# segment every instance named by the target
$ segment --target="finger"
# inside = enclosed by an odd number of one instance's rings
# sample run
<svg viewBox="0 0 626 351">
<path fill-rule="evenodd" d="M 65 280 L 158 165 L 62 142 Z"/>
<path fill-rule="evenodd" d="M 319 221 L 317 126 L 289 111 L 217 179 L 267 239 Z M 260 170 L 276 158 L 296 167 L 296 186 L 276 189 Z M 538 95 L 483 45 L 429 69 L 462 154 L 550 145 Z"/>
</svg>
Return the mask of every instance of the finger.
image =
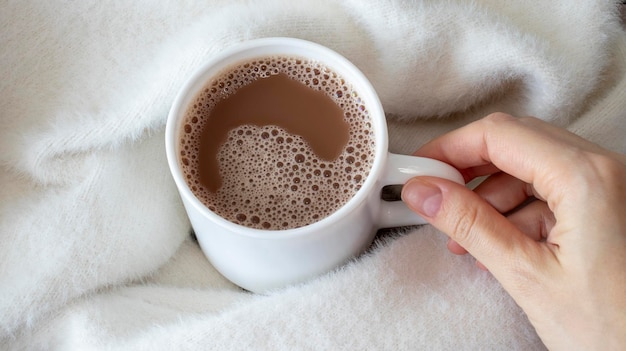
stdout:
<svg viewBox="0 0 626 351">
<path fill-rule="evenodd" d="M 486 176 L 501 172 L 502 171 L 492 164 L 485 164 L 459 170 L 464 177 L 466 183 L 474 179 L 479 177 Z"/>
<path fill-rule="evenodd" d="M 488 271 L 488 268 L 483 264 L 479 261 L 476 261 L 476 266 L 480 269 L 486 271 Z"/>
<path fill-rule="evenodd" d="M 511 214 L 507 217 L 521 232 L 536 241 L 545 240 L 556 223 L 554 215 L 545 202 L 536 200 L 517 211 Z"/>
<path fill-rule="evenodd" d="M 553 198 L 550 193 L 565 191 L 558 186 L 562 180 L 567 177 L 571 165 L 578 160 L 580 150 L 596 150 L 600 148 L 575 135 L 534 118 L 516 118 L 503 114 L 494 114 L 435 139 L 418 150 L 416 155 L 438 159 L 466 172 L 466 175 L 472 173 L 472 169 L 483 169 L 491 165 L 529 184 L 533 184 L 537 192 L 547 199 Z M 554 196 L 556 200 L 561 196 Z"/>
<path fill-rule="evenodd" d="M 507 219 L 524 234 L 535 241 L 545 240 L 556 223 L 555 216 L 544 201 L 536 200 L 521 209 L 507 216 Z M 447 247 L 449 251 L 455 254 L 460 255 L 466 254 L 468 251 L 450 237 L 447 243 Z"/>
<path fill-rule="evenodd" d="M 534 189 L 531 185 L 520 180 L 506 173 L 500 172 L 489 177 L 473 190 L 501 213 L 505 213 L 514 209 L 520 205 L 530 197 L 535 196 Z"/>
<path fill-rule="evenodd" d="M 472 180 L 484 176 L 486 176 L 501 172 L 497 167 L 490 163 L 462 169 L 458 169 L 464 178 L 465 183 L 469 183 Z M 413 156 L 420 156 L 425 152 L 421 149 L 414 152 Z M 424 157 L 436 158 L 431 156 L 424 156 L 426 155 L 422 156 Z"/>
<path fill-rule="evenodd" d="M 468 253 L 466 250 L 453 240 L 449 239 L 447 244 L 448 250 L 457 255 L 464 255 Z M 485 271 L 488 271 L 487 267 L 483 264 L 480 261 L 476 260 L 475 263 L 478 268 Z"/>
<path fill-rule="evenodd" d="M 447 234 L 462 247 L 483 264 L 499 279 L 507 277 L 508 265 L 512 262 L 519 262 L 525 255 L 538 256 L 535 242 L 528 238 L 507 219 L 477 194 L 461 185 L 444 179 L 431 177 L 415 177 L 407 182 L 403 187 L 402 198 L 406 204 L 437 228 Z"/>
<path fill-rule="evenodd" d="M 474 191 L 492 206 L 501 213 L 504 213 L 512 210 L 528 199 L 529 196 L 532 196 L 532 191 L 529 191 L 529 185 L 503 172 L 498 172 L 488 178 L 477 187 Z M 453 239 L 449 239 L 447 243 L 447 247 L 449 251 L 460 256 L 468 252 Z"/>
<path fill-rule="evenodd" d="M 447 245 L 448 250 L 454 254 L 458 255 L 462 255 L 467 254 L 467 250 L 466 250 L 460 245 L 455 241 L 453 239 L 449 238 Z"/>
</svg>

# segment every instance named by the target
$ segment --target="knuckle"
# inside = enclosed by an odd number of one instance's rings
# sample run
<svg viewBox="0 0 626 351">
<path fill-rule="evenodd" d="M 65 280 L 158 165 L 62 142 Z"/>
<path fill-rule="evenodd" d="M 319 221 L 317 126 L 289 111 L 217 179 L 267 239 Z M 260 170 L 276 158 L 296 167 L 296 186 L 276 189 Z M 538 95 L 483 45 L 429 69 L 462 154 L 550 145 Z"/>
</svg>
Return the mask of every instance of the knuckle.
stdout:
<svg viewBox="0 0 626 351">
<path fill-rule="evenodd" d="M 584 152 L 579 152 L 572 163 L 579 165 L 579 169 L 578 176 L 573 179 L 577 181 L 577 187 L 585 189 L 592 189 L 605 188 L 610 190 L 623 185 L 626 180 L 626 165 L 614 158 L 608 155 L 582 151 Z"/>
<path fill-rule="evenodd" d="M 610 184 L 619 184 L 623 183 L 626 177 L 626 165 L 616 159 L 611 157 L 607 155 L 593 155 L 592 160 L 594 167 L 597 171 L 600 178 L 604 181 Z"/>
<path fill-rule="evenodd" d="M 573 146 L 563 150 L 560 156 L 563 163 L 570 167 L 559 172 L 553 172 L 546 183 L 551 189 L 561 189 L 554 193 L 553 200 L 572 202 L 586 202 L 589 208 L 594 204 L 601 206 L 609 203 L 615 199 L 626 195 L 626 165 L 617 158 L 608 153 L 600 152 L 577 146 Z"/>
<path fill-rule="evenodd" d="M 475 239 L 474 236 L 475 229 L 480 218 L 479 208 L 475 206 L 465 206 L 463 207 L 455 208 L 452 213 L 456 213 L 457 214 L 454 219 L 451 228 L 451 233 L 456 241 L 466 248 L 472 248 Z"/>
<path fill-rule="evenodd" d="M 604 197 L 603 200 L 607 200 L 613 197 L 617 197 L 617 200 L 622 201 L 620 200 L 626 193 L 626 165 L 615 158 L 605 155 L 600 155 L 596 154 L 591 157 L 592 168 L 591 166 L 591 178 L 588 182 L 589 190 L 593 192 L 596 196 Z M 604 191 L 596 191 L 601 188 Z"/>
<path fill-rule="evenodd" d="M 495 112 L 486 116 L 483 120 L 485 123 L 492 124 L 498 124 L 502 122 L 506 122 L 511 121 L 516 119 L 516 118 L 508 114 L 500 112 Z"/>
<path fill-rule="evenodd" d="M 508 114 L 501 112 L 495 112 L 490 114 L 483 118 L 480 122 L 485 130 L 499 130 L 503 124 L 509 123 L 513 123 L 520 120 Z"/>
<path fill-rule="evenodd" d="M 525 116 L 523 117 L 517 118 L 517 121 L 521 122 L 521 123 L 529 126 L 533 126 L 538 124 L 539 123 L 546 123 L 544 122 L 538 118 L 533 116 Z"/>
</svg>

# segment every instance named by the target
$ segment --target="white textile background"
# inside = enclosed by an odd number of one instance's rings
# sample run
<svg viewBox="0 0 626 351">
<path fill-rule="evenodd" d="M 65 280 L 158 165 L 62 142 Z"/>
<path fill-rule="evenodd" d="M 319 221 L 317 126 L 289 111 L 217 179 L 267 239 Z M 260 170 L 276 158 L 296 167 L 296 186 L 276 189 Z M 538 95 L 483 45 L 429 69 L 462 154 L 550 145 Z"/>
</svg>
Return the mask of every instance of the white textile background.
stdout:
<svg viewBox="0 0 626 351">
<path fill-rule="evenodd" d="M 588 0 L 572 1 L 367 1 L 353 0 L 173 1 L 4 1 L 0 1 L 0 344 L 2 350 L 154 350 L 433 349 L 488 349 L 527 350 L 544 348 L 520 309 L 489 274 L 475 268 L 472 257 L 458 257 L 446 252 L 445 236 L 428 226 L 380 237 L 368 253 L 336 271 L 312 281 L 263 296 L 247 293 L 230 284 L 210 266 L 189 234 L 189 225 L 165 162 L 163 132 L 169 105 L 185 78 L 204 61 L 227 46 L 253 37 L 290 36 L 316 41 L 341 53 L 363 70 L 378 91 L 389 118 L 390 151 L 408 154 L 433 137 L 495 111 L 536 116 L 567 128 L 610 149 L 626 153 L 626 34 L 620 24 L 617 1 Z"/>
</svg>

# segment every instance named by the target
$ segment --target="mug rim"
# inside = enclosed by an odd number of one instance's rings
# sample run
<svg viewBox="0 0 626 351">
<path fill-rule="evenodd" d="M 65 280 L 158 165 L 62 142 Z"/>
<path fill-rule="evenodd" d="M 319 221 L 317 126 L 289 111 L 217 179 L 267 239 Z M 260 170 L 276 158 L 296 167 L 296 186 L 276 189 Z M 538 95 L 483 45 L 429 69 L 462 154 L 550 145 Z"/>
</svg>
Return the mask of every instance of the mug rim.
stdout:
<svg viewBox="0 0 626 351">
<path fill-rule="evenodd" d="M 235 232 L 241 235 L 270 240 L 303 236 L 320 230 L 340 220 L 348 213 L 355 210 L 358 205 L 367 200 L 371 191 L 375 191 L 385 164 L 388 152 L 387 126 L 383 109 L 379 97 L 367 77 L 349 60 L 335 51 L 318 43 L 292 37 L 267 37 L 240 42 L 224 49 L 197 68 L 179 89 L 168 113 L 165 132 L 165 142 L 168 165 L 181 197 L 185 198 L 199 213 L 230 232 Z M 184 179 L 179 161 L 178 140 L 183 117 L 190 103 L 210 78 L 241 60 L 257 57 L 268 57 L 268 53 L 249 54 L 261 48 L 272 49 L 271 55 L 281 55 L 311 59 L 305 55 L 314 52 L 324 58 L 313 58 L 335 71 L 351 83 L 352 88 L 362 95 L 371 120 L 374 132 L 374 159 L 369 173 L 360 189 L 343 205 L 329 215 L 315 222 L 301 227 L 277 230 L 271 230 L 252 228 L 232 222 L 212 211 L 195 195 Z M 305 54 L 298 55 L 279 51 L 280 47 L 304 50 Z M 231 58 L 238 55 L 244 56 L 238 59 Z"/>
</svg>

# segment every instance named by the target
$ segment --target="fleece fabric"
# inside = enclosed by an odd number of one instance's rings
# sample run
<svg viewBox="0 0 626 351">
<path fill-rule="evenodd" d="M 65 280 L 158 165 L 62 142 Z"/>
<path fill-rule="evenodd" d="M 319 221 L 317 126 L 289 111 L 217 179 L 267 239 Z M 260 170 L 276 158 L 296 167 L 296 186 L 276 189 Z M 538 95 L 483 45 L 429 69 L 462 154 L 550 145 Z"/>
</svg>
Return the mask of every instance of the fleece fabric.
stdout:
<svg viewBox="0 0 626 351">
<path fill-rule="evenodd" d="M 365 73 L 381 97 L 389 122 L 390 152 L 410 154 L 426 141 L 495 111 L 534 116 L 569 129 L 615 151 L 626 153 L 626 34 L 620 23 L 619 2 L 602 0 L 557 1 L 302 0 L 116 1 L 24 1 L 0 1 L 0 349 L 9 350 L 454 350 L 540 350 L 544 347 L 524 314 L 489 273 L 477 269 L 471 256 L 455 256 L 446 251 L 446 236 L 427 226 L 381 232 L 368 252 L 335 271 L 305 283 L 263 295 L 248 294 L 224 279 L 206 260 L 190 233 L 190 226 L 166 164 L 164 145 L 164 127 L 169 107 L 185 79 L 205 61 L 228 46 L 253 38 L 283 36 L 302 38 L 328 46 L 347 57 Z"/>
</svg>

